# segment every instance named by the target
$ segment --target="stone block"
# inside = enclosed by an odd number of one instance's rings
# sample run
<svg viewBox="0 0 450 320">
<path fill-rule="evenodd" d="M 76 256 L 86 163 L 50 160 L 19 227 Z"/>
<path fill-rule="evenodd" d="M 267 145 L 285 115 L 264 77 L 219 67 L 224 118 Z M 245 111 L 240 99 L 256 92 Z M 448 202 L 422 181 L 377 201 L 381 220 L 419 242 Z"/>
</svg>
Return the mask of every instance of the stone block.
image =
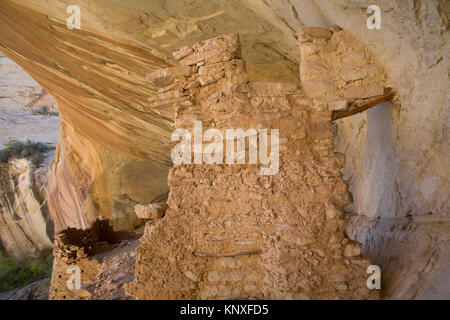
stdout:
<svg viewBox="0 0 450 320">
<path fill-rule="evenodd" d="M 217 259 L 216 260 L 215 265 L 219 267 L 228 268 L 238 268 L 242 266 L 242 262 L 239 260 L 235 258 L 229 257 L 222 257 Z"/>
<path fill-rule="evenodd" d="M 351 66 L 345 67 L 344 68 L 340 70 L 339 75 L 343 80 L 347 82 L 362 79 L 367 77 L 374 76 L 378 74 L 378 69 L 376 65 L 370 64 L 372 65 L 368 65 L 360 67 Z"/>
<path fill-rule="evenodd" d="M 240 281 L 244 278 L 244 274 L 240 272 L 230 272 L 214 271 L 210 271 L 208 274 L 208 281 L 215 282 L 225 281 L 236 282 Z"/>
<path fill-rule="evenodd" d="M 275 113 L 268 113 L 258 114 L 254 116 L 255 119 L 259 121 L 268 121 L 277 119 L 284 118 L 289 116 L 289 112 L 277 112 Z"/>
<path fill-rule="evenodd" d="M 168 207 L 167 203 L 163 202 L 165 203 L 157 203 L 145 205 L 139 204 L 135 206 L 134 205 L 135 212 L 138 218 L 143 219 L 158 219 L 163 217 Z"/>
<path fill-rule="evenodd" d="M 319 49 L 320 47 L 310 42 L 305 42 L 300 44 L 300 51 L 302 60 L 310 57 L 316 55 L 319 51 Z"/>
<path fill-rule="evenodd" d="M 312 112 L 310 116 L 310 120 L 313 122 L 330 122 L 331 120 L 331 112 L 327 111 L 323 112 Z"/>
<path fill-rule="evenodd" d="M 250 90 L 252 97 L 255 96 L 265 97 L 263 96 L 271 97 L 282 96 L 296 93 L 299 89 L 298 83 L 288 82 L 254 82 L 250 84 Z"/>
<path fill-rule="evenodd" d="M 174 52 L 173 55 L 179 60 L 181 65 L 194 65 L 202 63 L 208 63 L 228 61 L 238 56 L 240 49 L 239 38 L 237 34 L 219 36 L 215 38 L 199 42 L 193 45 L 190 49 L 182 48 Z"/>
<path fill-rule="evenodd" d="M 160 88 L 165 87 L 173 83 L 174 79 L 178 77 L 188 76 L 192 74 L 192 68 L 188 66 L 178 66 L 157 70 L 151 73 L 146 76 L 147 80 L 151 81 L 154 86 Z"/>
<path fill-rule="evenodd" d="M 362 66 L 367 64 L 368 62 L 364 51 L 357 51 L 359 52 L 352 53 L 346 56 L 342 59 L 342 64 L 346 66 Z"/>
<path fill-rule="evenodd" d="M 302 27 L 299 32 L 298 37 L 300 42 L 313 41 L 313 39 L 319 39 L 328 40 L 332 37 L 332 32 L 329 30 L 323 28 L 317 27 Z"/>
<path fill-rule="evenodd" d="M 309 74 L 328 73 L 331 71 L 330 67 L 326 62 L 322 60 L 317 60 L 319 61 L 305 61 L 300 63 L 300 75 L 303 76 Z"/>
<path fill-rule="evenodd" d="M 344 98 L 349 99 L 358 99 L 367 98 L 375 96 L 382 95 L 384 92 L 384 87 L 382 83 L 375 83 L 370 85 L 350 87 L 343 89 L 343 94 Z"/>
<path fill-rule="evenodd" d="M 173 55 L 175 59 L 179 60 L 193 53 L 193 49 L 189 47 L 186 46 L 178 49 L 174 52 L 171 54 Z"/>
<path fill-rule="evenodd" d="M 332 207 L 327 208 L 325 214 L 326 212 L 326 218 L 329 219 L 340 218 L 340 214 L 341 216 L 339 209 L 335 208 L 337 207 L 332 206 Z"/>
<path fill-rule="evenodd" d="M 348 107 L 348 101 L 346 100 L 337 100 L 339 101 L 335 101 L 328 103 L 328 110 L 333 111 L 337 111 L 346 110 Z"/>
<path fill-rule="evenodd" d="M 350 194 L 349 192 L 345 192 L 333 196 L 332 200 L 334 205 L 335 205 L 338 207 L 344 207 L 352 203 L 352 199 Z"/>
<path fill-rule="evenodd" d="M 351 240 L 345 247 L 344 250 L 344 256 L 349 257 L 353 257 L 360 256 L 361 252 L 361 247 L 362 247 L 361 243 L 354 241 Z"/>
<path fill-rule="evenodd" d="M 319 60 L 320 58 L 320 54 L 327 53 L 331 52 L 333 50 L 331 46 L 327 43 L 322 44 L 310 42 L 302 42 L 301 44 L 300 42 L 300 47 L 301 61 L 312 61 Z"/>
<path fill-rule="evenodd" d="M 217 286 L 209 286 L 204 289 L 201 293 L 201 299 L 205 300 L 206 299 L 236 299 L 241 298 L 242 294 L 240 290 L 230 286 L 221 285 Z"/>
<path fill-rule="evenodd" d="M 302 84 L 306 94 L 310 97 L 314 98 L 321 97 L 327 94 L 328 93 L 333 93 L 336 91 L 336 87 L 333 81 L 327 80 L 311 80 L 307 81 L 303 81 Z"/>
</svg>

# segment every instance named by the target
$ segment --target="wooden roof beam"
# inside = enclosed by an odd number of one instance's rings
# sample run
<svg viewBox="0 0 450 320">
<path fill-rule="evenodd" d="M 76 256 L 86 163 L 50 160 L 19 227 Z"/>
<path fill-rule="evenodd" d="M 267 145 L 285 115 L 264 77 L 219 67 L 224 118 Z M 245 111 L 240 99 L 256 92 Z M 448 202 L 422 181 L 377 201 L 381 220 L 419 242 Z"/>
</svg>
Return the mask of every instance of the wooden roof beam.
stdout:
<svg viewBox="0 0 450 320">
<path fill-rule="evenodd" d="M 353 108 L 352 109 L 352 105 L 348 110 L 342 111 L 333 111 L 332 114 L 332 121 L 333 121 L 360 113 L 366 110 L 382 103 L 390 99 L 393 95 L 393 91 L 389 87 L 386 91 L 386 93 L 371 100 Z"/>
</svg>

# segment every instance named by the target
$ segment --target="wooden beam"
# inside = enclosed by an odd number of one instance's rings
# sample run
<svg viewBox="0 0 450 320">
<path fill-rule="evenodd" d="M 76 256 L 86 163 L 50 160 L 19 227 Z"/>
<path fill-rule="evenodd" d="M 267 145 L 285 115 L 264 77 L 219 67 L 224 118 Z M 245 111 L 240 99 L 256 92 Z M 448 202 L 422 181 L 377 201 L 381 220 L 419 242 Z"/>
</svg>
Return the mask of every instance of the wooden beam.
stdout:
<svg viewBox="0 0 450 320">
<path fill-rule="evenodd" d="M 241 250 L 237 250 L 230 252 L 214 254 L 208 253 L 192 252 L 192 256 L 193 255 L 197 257 L 232 257 L 246 255 L 258 255 L 262 253 L 262 250 L 258 249 L 243 249 Z"/>
<path fill-rule="evenodd" d="M 346 117 L 351 116 L 355 114 L 360 113 L 368 109 L 384 102 L 390 99 L 393 95 L 391 88 L 388 88 L 385 94 L 381 96 L 379 96 L 372 100 L 364 103 L 356 107 L 352 108 L 350 106 L 349 110 L 341 111 L 333 111 L 332 114 L 332 121 L 333 121 Z"/>
</svg>

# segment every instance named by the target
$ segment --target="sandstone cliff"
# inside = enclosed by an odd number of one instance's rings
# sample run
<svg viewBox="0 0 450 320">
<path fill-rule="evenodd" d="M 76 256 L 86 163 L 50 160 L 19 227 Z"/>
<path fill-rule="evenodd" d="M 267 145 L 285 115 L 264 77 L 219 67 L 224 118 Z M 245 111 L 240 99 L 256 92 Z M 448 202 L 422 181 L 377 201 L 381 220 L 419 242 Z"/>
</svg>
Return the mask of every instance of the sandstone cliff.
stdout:
<svg viewBox="0 0 450 320">
<path fill-rule="evenodd" d="M 6 164 L 0 163 L 0 206 L 0 243 L 7 254 L 17 259 L 22 259 L 38 256 L 39 252 L 47 248 L 52 248 L 53 230 L 53 224 L 51 220 L 47 204 L 48 190 L 48 178 L 52 174 L 53 166 L 50 165 L 39 168 L 35 168 L 28 159 L 15 159 Z"/>
<path fill-rule="evenodd" d="M 0 163 L 1 186 L 0 191 L 0 242 L 7 254 L 17 259 L 23 259 L 37 256 L 41 250 L 52 247 L 53 225 L 51 221 L 47 204 L 48 192 L 48 179 L 52 174 L 55 167 L 50 164 L 55 152 L 50 152 L 45 157 L 45 161 L 37 167 L 20 155 L 6 163 Z M 49 94 L 24 71 L 7 57 L 0 55 L 0 151 L 11 141 L 23 141 L 29 139 L 55 145 L 57 140 L 59 129 L 59 119 L 55 116 L 50 116 L 41 110 L 44 106 L 50 111 L 55 110 L 55 101 Z"/>
</svg>

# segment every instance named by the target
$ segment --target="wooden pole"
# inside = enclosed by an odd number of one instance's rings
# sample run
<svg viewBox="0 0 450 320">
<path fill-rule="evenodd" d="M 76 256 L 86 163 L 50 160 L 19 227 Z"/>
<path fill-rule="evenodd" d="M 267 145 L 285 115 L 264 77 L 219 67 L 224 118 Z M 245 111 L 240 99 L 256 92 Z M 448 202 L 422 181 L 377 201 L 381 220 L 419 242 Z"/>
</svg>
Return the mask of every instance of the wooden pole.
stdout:
<svg viewBox="0 0 450 320">
<path fill-rule="evenodd" d="M 361 104 L 361 105 L 349 110 L 341 111 L 333 111 L 332 114 L 332 121 L 333 121 L 346 117 L 351 116 L 355 114 L 360 113 L 368 109 L 384 102 L 388 100 L 392 97 L 393 93 L 391 89 L 389 87 L 384 95 L 378 97 L 371 101 Z"/>
</svg>

